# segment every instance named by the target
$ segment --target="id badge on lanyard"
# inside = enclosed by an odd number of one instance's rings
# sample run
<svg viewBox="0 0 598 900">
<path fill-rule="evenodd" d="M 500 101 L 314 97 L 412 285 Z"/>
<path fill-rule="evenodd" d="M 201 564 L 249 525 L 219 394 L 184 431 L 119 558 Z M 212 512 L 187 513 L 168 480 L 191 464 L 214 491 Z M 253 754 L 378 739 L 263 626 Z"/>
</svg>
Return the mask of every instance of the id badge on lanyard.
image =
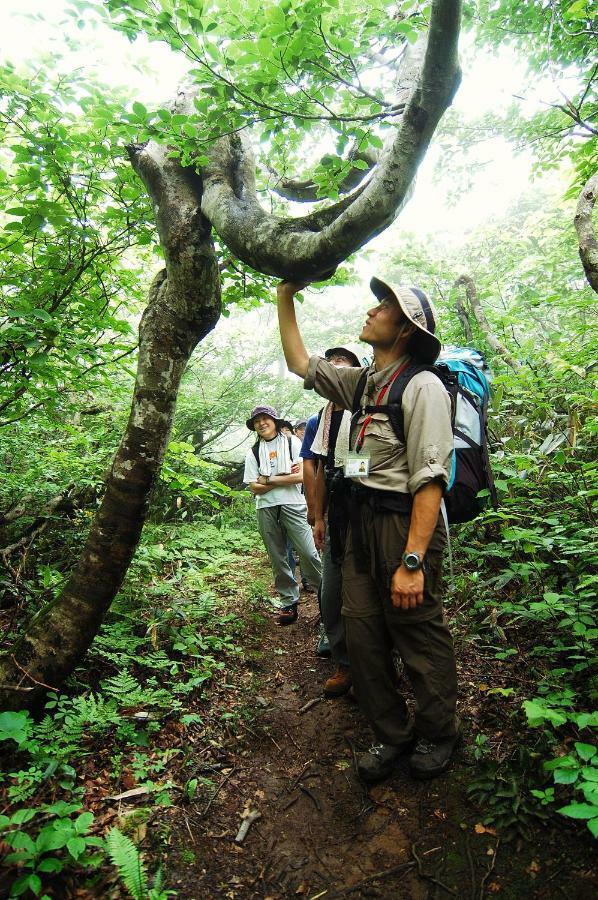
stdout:
<svg viewBox="0 0 598 900">
<path fill-rule="evenodd" d="M 364 454 L 356 452 L 349 452 L 346 457 L 344 465 L 344 471 L 345 477 L 359 478 L 368 476 L 370 467 L 370 458 L 369 454 Z"/>
</svg>

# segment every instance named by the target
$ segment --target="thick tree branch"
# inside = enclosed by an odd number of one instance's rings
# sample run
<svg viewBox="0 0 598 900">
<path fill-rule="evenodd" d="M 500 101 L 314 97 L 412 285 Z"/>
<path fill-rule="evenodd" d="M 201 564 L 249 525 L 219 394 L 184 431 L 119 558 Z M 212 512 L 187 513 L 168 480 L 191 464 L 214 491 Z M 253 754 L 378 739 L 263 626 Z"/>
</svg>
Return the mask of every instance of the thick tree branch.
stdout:
<svg viewBox="0 0 598 900">
<path fill-rule="evenodd" d="M 467 343 L 472 342 L 473 336 L 468 314 L 464 304 L 458 296 L 455 305 L 456 311 Z"/>
<path fill-rule="evenodd" d="M 406 57 L 399 88 L 409 95 L 401 121 L 383 149 L 381 158 L 366 185 L 362 185 L 349 197 L 317 214 L 296 219 L 285 219 L 270 215 L 260 206 L 255 189 L 255 165 L 248 137 L 241 133 L 216 142 L 211 148 L 210 161 L 203 172 L 204 184 L 203 211 L 227 246 L 244 262 L 263 273 L 292 280 L 314 280 L 328 276 L 341 262 L 389 225 L 396 217 L 406 199 L 418 166 L 424 156 L 438 122 L 451 101 L 460 79 L 457 57 L 457 45 L 461 4 L 455 0 L 434 0 L 427 39 L 416 45 L 410 58 Z M 423 53 L 423 65 L 414 66 Z"/>
<path fill-rule="evenodd" d="M 594 207 L 598 193 L 598 173 L 594 173 L 586 183 L 580 195 L 575 214 L 574 221 L 578 237 L 580 257 L 588 282 L 594 291 L 598 294 L 598 241 L 593 227 L 592 218 Z"/>
<path fill-rule="evenodd" d="M 484 335 L 488 344 L 494 352 L 498 354 L 514 371 L 519 371 L 522 367 L 521 363 L 516 358 L 512 356 L 508 350 L 498 339 L 493 332 L 482 308 L 474 281 L 469 275 L 462 275 L 455 283 L 455 287 L 464 287 L 466 296 L 471 309 L 480 329 Z"/>
</svg>

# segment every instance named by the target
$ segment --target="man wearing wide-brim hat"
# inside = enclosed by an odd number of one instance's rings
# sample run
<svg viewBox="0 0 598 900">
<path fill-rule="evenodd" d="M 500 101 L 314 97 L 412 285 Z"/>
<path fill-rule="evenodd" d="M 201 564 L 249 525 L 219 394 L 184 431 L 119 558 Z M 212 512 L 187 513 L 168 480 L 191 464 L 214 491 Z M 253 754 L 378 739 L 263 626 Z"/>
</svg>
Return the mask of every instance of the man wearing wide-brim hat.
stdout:
<svg viewBox="0 0 598 900">
<path fill-rule="evenodd" d="M 405 441 L 400 442 L 384 410 L 393 381 L 414 364 L 433 364 L 440 350 L 434 309 L 426 294 L 419 288 L 395 286 L 374 277 L 369 286 L 377 301 L 369 310 L 359 338 L 373 348 L 374 360 L 370 368 L 338 368 L 306 351 L 297 326 L 293 298 L 302 285 L 284 283 L 278 286 L 278 304 L 281 338 L 289 370 L 304 378 L 305 387 L 355 413 L 345 452 L 345 475 L 350 481 L 350 518 L 343 563 L 343 612 L 353 684 L 360 707 L 370 722 L 377 742 L 358 761 L 358 773 L 365 781 L 376 781 L 390 774 L 402 755 L 408 754 L 413 776 L 428 779 L 446 770 L 460 735 L 456 707 L 457 682 L 453 643 L 443 615 L 441 584 L 442 552 L 447 537 L 439 507 L 449 480 L 453 447 L 449 394 L 433 372 L 420 371 L 408 380 L 402 396 Z M 415 694 L 418 709 L 412 722 L 404 698 L 397 691 L 391 649 L 400 653 Z M 355 397 L 365 373 L 365 386 L 360 397 Z"/>
<path fill-rule="evenodd" d="M 279 625 L 291 625 L 297 620 L 300 589 L 287 557 L 287 539 L 291 541 L 299 557 L 302 573 L 317 590 L 321 580 L 321 564 L 307 520 L 305 498 L 301 490 L 302 476 L 301 442 L 293 435 L 282 434 L 282 420 L 275 409 L 266 405 L 255 406 L 246 423 L 248 429 L 257 433 L 257 443 L 246 453 L 244 481 L 255 498 L 258 527 L 269 557 L 274 577 L 275 587 L 280 597 L 281 609 L 276 619 Z"/>
</svg>

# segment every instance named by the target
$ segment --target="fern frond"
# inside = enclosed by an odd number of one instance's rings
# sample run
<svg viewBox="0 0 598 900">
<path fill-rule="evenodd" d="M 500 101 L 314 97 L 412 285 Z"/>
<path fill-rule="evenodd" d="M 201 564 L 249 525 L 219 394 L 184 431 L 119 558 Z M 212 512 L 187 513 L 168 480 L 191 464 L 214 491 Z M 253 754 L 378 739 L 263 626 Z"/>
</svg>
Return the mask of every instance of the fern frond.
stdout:
<svg viewBox="0 0 598 900">
<path fill-rule="evenodd" d="M 127 889 L 134 900 L 146 900 L 148 888 L 147 879 L 141 855 L 132 840 L 120 832 L 118 828 L 114 827 L 108 833 L 106 837 L 106 844 L 109 857 L 117 869 Z"/>
</svg>

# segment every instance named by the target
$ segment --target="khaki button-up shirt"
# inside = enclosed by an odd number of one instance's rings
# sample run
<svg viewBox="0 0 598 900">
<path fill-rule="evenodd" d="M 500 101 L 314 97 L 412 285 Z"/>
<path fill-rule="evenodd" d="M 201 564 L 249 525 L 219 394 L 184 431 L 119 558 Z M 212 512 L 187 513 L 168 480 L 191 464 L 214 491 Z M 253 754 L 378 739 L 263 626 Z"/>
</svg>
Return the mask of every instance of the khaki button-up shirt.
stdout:
<svg viewBox="0 0 598 900">
<path fill-rule="evenodd" d="M 411 378 L 403 393 L 404 429 L 406 444 L 400 443 L 386 413 L 374 413 L 366 429 L 361 453 L 370 457 L 369 476 L 353 479 L 368 487 L 414 494 L 424 485 L 437 479 L 447 485 L 450 475 L 453 447 L 449 397 L 439 379 L 432 372 L 421 372 Z M 364 369 L 352 367 L 337 368 L 319 356 L 311 356 L 304 383 L 305 389 L 315 389 L 319 395 L 351 411 L 356 388 Z M 367 370 L 367 382 L 361 405 L 376 405 L 379 392 L 400 366 L 410 359 L 406 355 L 378 373 L 372 364 Z M 355 444 L 366 415 L 361 412 L 356 418 L 352 431 L 351 449 L 355 449 Z M 387 389 L 381 405 L 386 405 L 391 389 Z"/>
</svg>

